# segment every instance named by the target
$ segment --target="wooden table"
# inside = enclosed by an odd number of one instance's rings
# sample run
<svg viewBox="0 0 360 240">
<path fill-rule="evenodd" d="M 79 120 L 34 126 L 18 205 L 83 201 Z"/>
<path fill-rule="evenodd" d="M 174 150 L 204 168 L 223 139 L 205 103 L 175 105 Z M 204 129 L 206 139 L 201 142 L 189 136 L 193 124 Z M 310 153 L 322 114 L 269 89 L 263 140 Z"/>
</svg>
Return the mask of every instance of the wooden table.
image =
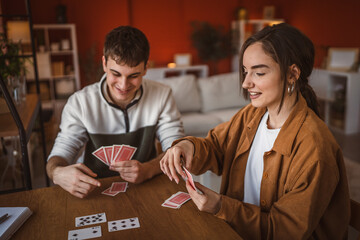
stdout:
<svg viewBox="0 0 360 240">
<path fill-rule="evenodd" d="M 0 207 L 28 206 L 34 213 L 15 234 L 12 239 L 67 239 L 69 230 L 80 229 L 75 226 L 75 217 L 105 212 L 107 221 L 117 220 L 134 217 L 138 217 L 140 224 L 140 228 L 108 233 L 107 222 L 89 226 L 101 226 L 102 234 L 102 239 L 217 239 L 241 239 L 233 229 L 225 222 L 208 213 L 200 212 L 192 201 L 187 202 L 179 209 L 164 208 L 160 205 L 173 194 L 179 191 L 186 191 L 184 181 L 180 181 L 179 185 L 171 181 L 164 175 L 160 175 L 142 184 L 130 184 L 125 193 L 120 193 L 114 197 L 104 195 L 100 193 L 107 188 L 115 181 L 122 181 L 119 177 L 101 179 L 102 186 L 94 191 L 85 199 L 76 198 L 57 186 L 15 193 L 0 195 Z"/>
<path fill-rule="evenodd" d="M 34 125 L 36 117 L 38 113 L 40 106 L 40 100 L 38 94 L 27 94 L 26 97 L 26 101 L 21 104 L 17 106 L 17 109 L 24 126 L 27 136 L 27 141 L 30 137 L 30 134 Z M 0 114 L 0 137 L 11 136 L 15 136 L 19 135 L 19 131 L 13 118 L 10 112 L 8 113 Z"/>
</svg>

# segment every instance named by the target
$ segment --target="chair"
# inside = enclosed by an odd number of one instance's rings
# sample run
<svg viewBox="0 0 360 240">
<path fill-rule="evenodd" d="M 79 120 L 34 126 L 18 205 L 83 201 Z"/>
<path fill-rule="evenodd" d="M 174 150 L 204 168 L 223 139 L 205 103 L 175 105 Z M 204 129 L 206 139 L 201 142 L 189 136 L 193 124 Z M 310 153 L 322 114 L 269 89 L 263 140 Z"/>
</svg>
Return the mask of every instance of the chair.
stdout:
<svg viewBox="0 0 360 240">
<path fill-rule="evenodd" d="M 351 199 L 351 211 L 350 226 L 357 230 L 359 233 L 360 231 L 360 203 L 357 202 Z M 360 236 L 359 235 L 357 239 L 360 240 Z"/>
</svg>

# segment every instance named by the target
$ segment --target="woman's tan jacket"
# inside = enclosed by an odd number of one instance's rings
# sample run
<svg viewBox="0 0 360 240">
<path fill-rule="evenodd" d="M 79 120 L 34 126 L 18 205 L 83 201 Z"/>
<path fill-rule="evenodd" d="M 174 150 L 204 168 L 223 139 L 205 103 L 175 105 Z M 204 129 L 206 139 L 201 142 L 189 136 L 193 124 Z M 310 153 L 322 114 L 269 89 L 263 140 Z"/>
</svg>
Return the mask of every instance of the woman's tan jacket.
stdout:
<svg viewBox="0 0 360 240">
<path fill-rule="evenodd" d="M 218 126 L 211 130 L 206 138 L 186 137 L 195 145 L 195 153 L 190 171 L 195 174 L 201 174 L 207 170 L 211 170 L 222 177 L 221 190 L 221 210 L 215 215 L 224 220 L 229 224 L 245 239 L 346 239 L 350 213 L 349 192 L 342 152 L 336 141 L 323 121 L 308 107 L 304 98 L 301 96 L 280 131 L 272 149 L 263 155 L 264 167 L 260 193 L 260 207 L 242 202 L 244 195 L 244 178 L 247 161 L 251 145 L 262 117 L 266 110 L 265 108 L 254 108 L 251 104 L 242 109 L 229 121 Z"/>
</svg>

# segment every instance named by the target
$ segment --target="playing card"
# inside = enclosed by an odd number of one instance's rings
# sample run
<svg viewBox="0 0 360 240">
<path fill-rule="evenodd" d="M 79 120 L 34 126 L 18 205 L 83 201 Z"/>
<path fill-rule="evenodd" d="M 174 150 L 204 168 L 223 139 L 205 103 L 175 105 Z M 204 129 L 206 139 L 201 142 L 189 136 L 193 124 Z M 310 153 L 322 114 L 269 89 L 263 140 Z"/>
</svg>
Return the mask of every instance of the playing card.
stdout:
<svg viewBox="0 0 360 240">
<path fill-rule="evenodd" d="M 68 232 L 68 240 L 73 240 L 88 239 L 100 237 L 102 236 L 101 228 L 100 226 L 96 226 L 94 227 L 84 228 L 82 229 L 72 230 Z"/>
<path fill-rule="evenodd" d="M 75 219 L 75 226 L 77 227 L 100 223 L 105 222 L 107 221 L 105 213 L 97 213 L 99 214 L 94 214 L 85 216 L 77 217 Z"/>
<path fill-rule="evenodd" d="M 189 194 L 184 192 L 182 192 L 180 191 L 173 195 L 165 201 L 167 203 L 173 205 L 181 205 L 190 200 L 191 198 Z"/>
<path fill-rule="evenodd" d="M 123 145 L 119 152 L 115 157 L 113 161 L 116 162 L 120 161 L 124 161 L 131 160 L 137 148 L 131 146 L 125 145 Z"/>
<path fill-rule="evenodd" d="M 107 146 L 103 147 L 104 149 L 104 150 L 107 164 L 110 165 L 112 161 L 113 147 L 114 146 Z"/>
<path fill-rule="evenodd" d="M 114 161 L 116 156 L 117 156 L 120 151 L 122 147 L 122 145 L 113 145 L 113 149 L 112 162 Z"/>
<path fill-rule="evenodd" d="M 126 192 L 127 187 L 128 183 L 126 182 L 113 182 L 110 188 L 110 191 L 113 192 Z"/>
<path fill-rule="evenodd" d="M 190 184 L 192 188 L 198 192 L 199 194 L 203 194 L 202 193 L 198 188 L 196 188 L 193 178 L 192 174 L 183 166 L 183 168 L 187 176 L 187 180 L 188 179 Z"/>
<path fill-rule="evenodd" d="M 111 232 L 123 230 L 137 228 L 141 227 L 140 226 L 139 221 L 137 217 L 134 218 L 124 219 L 121 220 L 111 221 L 108 222 L 108 231 Z"/>
<path fill-rule="evenodd" d="M 99 148 L 92 153 L 95 157 L 96 157 L 102 162 L 107 165 L 108 165 L 107 162 L 104 149 L 102 148 L 104 147 L 101 147 Z"/>
<path fill-rule="evenodd" d="M 102 194 L 110 196 L 114 196 L 118 194 L 120 191 L 115 192 L 111 191 L 111 187 L 108 188 L 102 192 Z"/>
<path fill-rule="evenodd" d="M 181 206 L 182 205 L 172 204 L 168 202 L 164 202 L 161 206 L 175 209 L 179 209 Z"/>
</svg>

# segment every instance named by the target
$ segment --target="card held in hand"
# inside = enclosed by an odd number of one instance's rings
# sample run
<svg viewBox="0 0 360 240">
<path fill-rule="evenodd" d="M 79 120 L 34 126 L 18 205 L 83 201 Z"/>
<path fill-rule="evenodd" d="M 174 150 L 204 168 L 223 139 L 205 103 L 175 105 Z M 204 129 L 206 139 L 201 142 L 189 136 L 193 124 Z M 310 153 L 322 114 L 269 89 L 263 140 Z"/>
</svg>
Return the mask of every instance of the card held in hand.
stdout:
<svg viewBox="0 0 360 240">
<path fill-rule="evenodd" d="M 102 236 L 101 227 L 99 226 L 93 226 L 95 227 L 84 228 L 82 229 L 72 230 L 68 232 L 68 240 L 73 240 L 88 239 L 100 237 Z"/>
<path fill-rule="evenodd" d="M 202 194 L 204 194 L 197 188 L 196 188 L 193 178 L 192 174 L 183 166 L 183 168 L 187 176 L 187 180 L 188 179 L 190 184 L 193 189 L 197 191 L 197 193 Z"/>
<path fill-rule="evenodd" d="M 118 153 L 116 157 L 115 155 L 114 161 L 113 159 L 114 162 L 125 161 L 131 160 L 137 148 L 131 146 L 125 145 L 124 144 Z"/>
<path fill-rule="evenodd" d="M 107 162 L 104 149 L 105 148 L 101 147 L 99 148 L 92 153 L 95 157 L 96 157 L 102 162 L 107 165 L 108 165 Z"/>
</svg>

